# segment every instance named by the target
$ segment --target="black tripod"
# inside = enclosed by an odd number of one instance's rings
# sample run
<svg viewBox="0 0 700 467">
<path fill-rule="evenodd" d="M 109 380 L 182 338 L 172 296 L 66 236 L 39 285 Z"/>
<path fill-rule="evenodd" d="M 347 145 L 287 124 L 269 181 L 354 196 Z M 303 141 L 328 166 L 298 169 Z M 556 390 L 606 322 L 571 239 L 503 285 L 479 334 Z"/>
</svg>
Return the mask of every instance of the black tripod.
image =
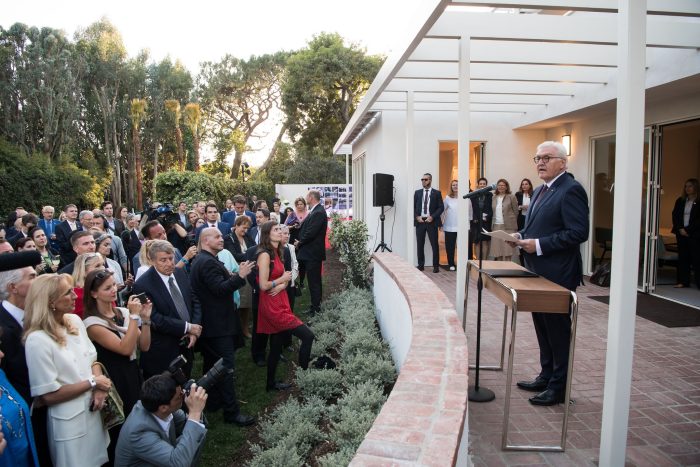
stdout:
<svg viewBox="0 0 700 467">
<path fill-rule="evenodd" d="M 380 242 L 374 251 L 375 253 L 381 249 L 382 253 L 383 252 L 387 251 L 392 252 L 392 251 L 384 241 L 384 225 L 385 221 L 384 206 L 381 206 L 381 212 L 380 216 L 381 230 Z"/>
<path fill-rule="evenodd" d="M 489 389 L 485 388 L 479 386 L 480 366 L 480 340 L 481 328 L 482 306 L 482 298 L 483 282 L 482 278 L 483 256 L 483 241 L 479 241 L 479 274 L 477 284 L 477 322 L 476 345 L 476 360 L 474 385 L 468 389 L 468 400 L 476 402 L 488 402 L 494 400 L 495 396 L 494 392 Z M 483 228 L 483 214 L 480 212 L 477 238 L 481 239 Z"/>
</svg>

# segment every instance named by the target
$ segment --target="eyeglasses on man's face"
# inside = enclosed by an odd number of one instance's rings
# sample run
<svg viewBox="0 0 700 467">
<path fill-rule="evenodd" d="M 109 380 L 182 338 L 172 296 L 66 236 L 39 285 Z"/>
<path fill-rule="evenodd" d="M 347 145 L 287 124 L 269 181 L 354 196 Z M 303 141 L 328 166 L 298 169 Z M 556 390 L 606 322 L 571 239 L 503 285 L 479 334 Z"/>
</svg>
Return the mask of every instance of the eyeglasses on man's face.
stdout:
<svg viewBox="0 0 700 467">
<path fill-rule="evenodd" d="M 550 160 L 555 159 L 563 159 L 561 158 L 556 156 L 548 155 L 543 155 L 541 156 L 537 155 L 533 157 L 533 161 L 537 164 L 541 161 L 545 163 L 545 164 L 549 163 Z"/>
</svg>

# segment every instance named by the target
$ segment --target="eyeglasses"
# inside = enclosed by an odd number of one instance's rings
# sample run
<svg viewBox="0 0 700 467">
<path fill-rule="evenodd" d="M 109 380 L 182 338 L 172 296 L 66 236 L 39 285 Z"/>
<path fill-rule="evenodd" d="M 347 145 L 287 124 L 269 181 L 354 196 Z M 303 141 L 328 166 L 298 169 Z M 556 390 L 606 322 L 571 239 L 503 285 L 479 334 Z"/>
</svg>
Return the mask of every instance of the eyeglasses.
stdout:
<svg viewBox="0 0 700 467">
<path fill-rule="evenodd" d="M 421 178 L 421 181 L 429 181 L 432 179 L 428 178 Z"/>
<path fill-rule="evenodd" d="M 537 164 L 541 161 L 545 163 L 546 165 L 552 159 L 561 159 L 563 158 L 549 155 L 544 155 L 542 156 L 537 156 L 533 157 L 533 161 Z"/>
</svg>

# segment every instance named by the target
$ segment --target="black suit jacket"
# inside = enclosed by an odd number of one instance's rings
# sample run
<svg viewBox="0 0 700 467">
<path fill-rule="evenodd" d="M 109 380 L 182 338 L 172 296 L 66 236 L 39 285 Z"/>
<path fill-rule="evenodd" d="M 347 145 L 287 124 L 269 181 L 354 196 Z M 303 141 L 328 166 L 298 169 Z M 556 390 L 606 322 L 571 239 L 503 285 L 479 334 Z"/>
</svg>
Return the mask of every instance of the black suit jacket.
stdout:
<svg viewBox="0 0 700 467">
<path fill-rule="evenodd" d="M 233 255 L 235 260 L 239 263 L 246 260 L 246 253 L 242 252 L 242 247 L 238 238 L 235 234 L 236 233 L 232 233 L 224 237 L 224 248 L 228 250 Z M 255 243 L 253 239 L 246 234 L 244 238 L 247 250 L 255 249 Z"/>
<path fill-rule="evenodd" d="M 314 207 L 301 224 L 298 239 L 299 241 L 297 259 L 304 261 L 322 261 L 326 259 L 326 255 L 325 242 L 328 222 L 327 215 L 323 206 L 319 203 Z"/>
<path fill-rule="evenodd" d="M 438 227 L 442 226 L 441 215 L 444 209 L 443 198 L 439 190 L 432 188 L 430 192 L 430 197 L 428 205 L 428 210 L 435 223 Z M 424 189 L 415 190 L 414 197 L 414 227 L 418 224 L 416 217 L 421 216 L 424 193 Z"/>
<path fill-rule="evenodd" d="M 0 366 L 5 372 L 10 382 L 28 404 L 31 404 L 31 397 L 29 380 L 24 347 L 21 341 L 23 330 L 20 325 L 5 308 L 0 302 L 0 325 L 3 329 L 0 347 L 4 355 Z"/>
<path fill-rule="evenodd" d="M 153 375 L 160 373 L 166 370 L 170 362 L 180 354 L 180 340 L 185 334 L 185 321 L 179 316 L 168 287 L 164 284 L 155 267 L 150 267 L 135 283 L 133 289 L 135 294 L 145 292 L 153 304 L 151 319 L 151 345 L 148 351 L 141 353 L 140 364 L 145 373 Z M 190 318 L 189 322 L 200 325 L 203 317 L 200 305 L 196 297 L 192 292 L 189 279 L 186 272 L 182 269 L 175 268 L 173 275 L 189 311 Z"/>
<path fill-rule="evenodd" d="M 73 233 L 67 221 L 62 221 L 56 228 L 56 240 L 61 258 L 61 264 L 65 265 L 74 261 L 77 256 L 72 247 L 70 240 L 71 236 Z M 83 230 L 80 222 L 76 221 L 77 227 L 77 231 Z"/>
<path fill-rule="evenodd" d="M 676 201 L 672 213 L 672 232 L 678 235 L 681 228 L 687 228 L 688 236 L 694 238 L 700 238 L 700 207 L 697 200 L 693 203 L 690 214 L 688 227 L 684 225 L 684 213 L 686 197 L 679 197 Z"/>
<path fill-rule="evenodd" d="M 216 226 L 224 237 L 231 233 L 231 224 L 224 222 L 216 222 Z M 208 228 L 210 224 L 206 223 L 198 228 L 195 232 L 195 240 L 198 241 L 200 235 L 203 229 Z"/>
<path fill-rule="evenodd" d="M 547 192 L 542 193 L 545 185 L 538 187 L 533 194 L 533 203 L 527 213 L 524 227 L 520 232 L 523 239 L 539 239 L 542 255 L 524 252 L 525 265 L 530 270 L 570 290 L 575 290 L 582 280 L 582 261 L 580 251 L 580 245 L 587 240 L 589 232 L 589 212 L 587 195 L 582 186 L 567 173 L 557 179 Z"/>
<path fill-rule="evenodd" d="M 201 305 L 202 311 L 202 338 L 241 335 L 240 322 L 233 298 L 233 292 L 245 285 L 245 281 L 236 274 L 232 275 L 218 258 L 207 251 L 202 250 L 195 258 L 192 264 L 190 275 L 192 290 Z"/>
</svg>

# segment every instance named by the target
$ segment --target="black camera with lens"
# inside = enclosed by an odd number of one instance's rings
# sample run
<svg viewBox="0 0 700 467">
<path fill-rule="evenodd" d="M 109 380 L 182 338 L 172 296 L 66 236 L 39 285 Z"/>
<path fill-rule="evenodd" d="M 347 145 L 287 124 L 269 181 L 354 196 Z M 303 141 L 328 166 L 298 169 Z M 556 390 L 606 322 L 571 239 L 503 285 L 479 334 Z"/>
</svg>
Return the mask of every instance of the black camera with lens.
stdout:
<svg viewBox="0 0 700 467">
<path fill-rule="evenodd" d="M 150 200 L 147 198 L 142 215 L 145 215 L 148 221 L 156 220 L 160 222 L 166 229 L 179 221 L 179 215 L 175 211 L 173 205 L 169 203 L 161 204 L 156 207 L 152 207 Z"/>
<path fill-rule="evenodd" d="M 195 384 L 199 387 L 203 387 L 208 392 L 215 385 L 227 375 L 233 374 L 233 370 L 225 367 L 221 357 L 211 368 L 208 372 L 201 377 Z M 167 371 L 171 376 L 182 388 L 187 396 L 189 395 L 192 384 L 195 383 L 194 379 L 187 379 L 182 369 L 187 362 L 187 360 L 184 356 L 180 355 L 169 364 Z"/>
</svg>

